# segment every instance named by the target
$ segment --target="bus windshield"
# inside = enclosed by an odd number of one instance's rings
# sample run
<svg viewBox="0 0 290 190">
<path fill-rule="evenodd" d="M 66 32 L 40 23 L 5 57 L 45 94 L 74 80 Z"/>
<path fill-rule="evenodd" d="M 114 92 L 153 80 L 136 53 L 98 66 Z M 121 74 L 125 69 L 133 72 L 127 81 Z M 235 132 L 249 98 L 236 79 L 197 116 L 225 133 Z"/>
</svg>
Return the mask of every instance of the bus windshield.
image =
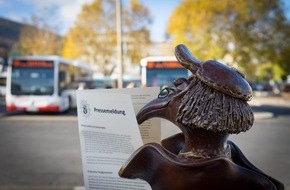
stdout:
<svg viewBox="0 0 290 190">
<path fill-rule="evenodd" d="M 186 78 L 190 75 L 189 74 L 188 70 L 181 65 L 176 59 L 175 57 L 171 56 L 152 56 L 148 57 L 142 58 L 140 63 L 141 67 L 141 82 L 142 86 L 158 86 L 162 88 L 170 86 L 172 86 L 173 81 L 178 78 Z"/>
<path fill-rule="evenodd" d="M 32 67 L 12 67 L 11 88 L 11 94 L 16 95 L 52 95 L 54 90 L 53 86 L 54 80 L 54 72 L 53 67 L 47 68 L 40 67 L 42 68 L 35 67 L 31 68 Z"/>
<path fill-rule="evenodd" d="M 169 86 L 172 84 L 175 79 L 182 77 L 186 77 L 188 74 L 187 70 L 183 69 L 148 69 L 147 72 L 147 86 L 161 86 L 159 87 Z"/>
</svg>

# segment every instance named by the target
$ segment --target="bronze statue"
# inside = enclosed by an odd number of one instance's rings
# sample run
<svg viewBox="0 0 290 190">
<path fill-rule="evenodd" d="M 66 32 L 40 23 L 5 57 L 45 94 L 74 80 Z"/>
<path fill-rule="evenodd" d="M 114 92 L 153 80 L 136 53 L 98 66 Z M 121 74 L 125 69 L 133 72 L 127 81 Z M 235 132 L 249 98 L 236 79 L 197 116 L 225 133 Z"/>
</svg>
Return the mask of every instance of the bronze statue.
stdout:
<svg viewBox="0 0 290 190">
<path fill-rule="evenodd" d="M 239 190 L 251 189 L 260 190 L 280 190 L 284 189 L 283 184 L 264 173 L 249 162 L 237 146 L 232 142 L 227 140 L 229 135 L 234 133 L 236 134 L 250 129 L 253 124 L 254 118 L 251 108 L 247 103 L 252 97 L 252 91 L 250 86 L 246 80 L 244 74 L 235 69 L 212 60 L 201 62 L 195 59 L 184 45 L 178 45 L 175 49 L 175 55 L 180 64 L 192 72 L 193 75 L 187 79 L 181 78 L 174 81 L 174 88 L 165 88 L 160 94 L 158 98 L 150 102 L 141 109 L 137 116 L 137 120 L 139 124 L 148 119 L 154 117 L 158 117 L 166 119 L 172 122 L 181 129 L 182 133 L 170 137 L 162 141 L 161 145 L 154 143 L 146 144 L 133 153 L 129 159 L 118 172 L 121 177 L 133 179 L 138 178 L 145 180 L 150 184 L 153 190 L 202 190 L 219 189 L 228 190 L 232 189 Z"/>
</svg>

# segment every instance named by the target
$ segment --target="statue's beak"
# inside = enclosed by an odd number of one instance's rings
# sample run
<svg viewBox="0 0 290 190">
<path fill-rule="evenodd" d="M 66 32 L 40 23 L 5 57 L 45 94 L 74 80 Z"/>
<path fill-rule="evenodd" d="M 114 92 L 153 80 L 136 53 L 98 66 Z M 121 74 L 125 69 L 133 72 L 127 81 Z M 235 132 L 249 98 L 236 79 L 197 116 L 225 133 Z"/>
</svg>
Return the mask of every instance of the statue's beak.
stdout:
<svg viewBox="0 0 290 190">
<path fill-rule="evenodd" d="M 170 97 L 166 97 L 164 98 L 157 98 L 153 100 L 144 106 L 139 112 L 136 117 L 137 117 L 137 121 L 139 125 L 140 124 L 149 119 L 153 117 L 158 117 L 167 119 L 166 118 L 166 113 L 168 110 L 168 106 L 172 100 L 171 99 Z"/>
<path fill-rule="evenodd" d="M 173 84 L 174 84 L 175 89 L 168 90 L 166 96 L 160 96 L 160 94 L 159 93 L 159 97 L 153 100 L 147 104 L 141 109 L 137 115 L 137 120 L 138 124 L 140 124 L 149 119 L 155 117 L 163 118 L 168 120 L 174 123 L 175 121 L 175 116 L 176 116 L 181 99 L 184 95 L 186 93 L 186 89 L 189 84 L 189 80 L 184 78 L 180 78 L 175 80 Z"/>
</svg>

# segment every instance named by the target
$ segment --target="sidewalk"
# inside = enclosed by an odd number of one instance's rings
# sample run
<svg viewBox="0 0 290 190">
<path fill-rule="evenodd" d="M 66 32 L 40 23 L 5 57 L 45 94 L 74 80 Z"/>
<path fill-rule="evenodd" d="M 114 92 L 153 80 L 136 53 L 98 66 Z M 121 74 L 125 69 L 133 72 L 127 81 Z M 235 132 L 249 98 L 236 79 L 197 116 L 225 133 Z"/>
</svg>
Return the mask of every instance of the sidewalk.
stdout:
<svg viewBox="0 0 290 190">
<path fill-rule="evenodd" d="M 272 96 L 260 97 L 254 96 L 251 101 L 247 102 L 250 104 L 248 105 L 254 106 L 258 106 L 267 105 L 276 106 L 289 107 L 290 109 L 290 100 L 283 99 L 281 96 Z"/>
<path fill-rule="evenodd" d="M 256 107 L 265 106 L 272 106 L 285 107 L 290 108 L 290 100 L 283 99 L 282 97 L 278 96 L 266 96 L 260 97 L 254 96 L 252 100 L 248 102 L 250 106 Z M 254 112 L 255 119 L 262 119 L 271 118 L 273 117 L 273 113 L 271 112 L 263 111 L 265 112 Z"/>
</svg>

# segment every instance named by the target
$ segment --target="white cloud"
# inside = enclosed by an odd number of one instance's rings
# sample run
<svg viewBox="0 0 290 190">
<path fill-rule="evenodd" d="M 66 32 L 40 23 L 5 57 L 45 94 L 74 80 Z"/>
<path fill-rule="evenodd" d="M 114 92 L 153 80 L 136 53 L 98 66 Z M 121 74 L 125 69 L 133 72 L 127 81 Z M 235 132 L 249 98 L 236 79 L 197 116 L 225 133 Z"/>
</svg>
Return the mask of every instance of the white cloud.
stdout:
<svg viewBox="0 0 290 190">
<path fill-rule="evenodd" d="M 59 12 L 61 17 L 64 22 L 63 24 L 65 24 L 67 29 L 72 26 L 74 22 L 81 10 L 83 5 L 86 3 L 90 3 L 93 1 L 91 0 L 76 0 L 72 1 L 67 1 L 67 3 L 59 7 Z"/>
</svg>

